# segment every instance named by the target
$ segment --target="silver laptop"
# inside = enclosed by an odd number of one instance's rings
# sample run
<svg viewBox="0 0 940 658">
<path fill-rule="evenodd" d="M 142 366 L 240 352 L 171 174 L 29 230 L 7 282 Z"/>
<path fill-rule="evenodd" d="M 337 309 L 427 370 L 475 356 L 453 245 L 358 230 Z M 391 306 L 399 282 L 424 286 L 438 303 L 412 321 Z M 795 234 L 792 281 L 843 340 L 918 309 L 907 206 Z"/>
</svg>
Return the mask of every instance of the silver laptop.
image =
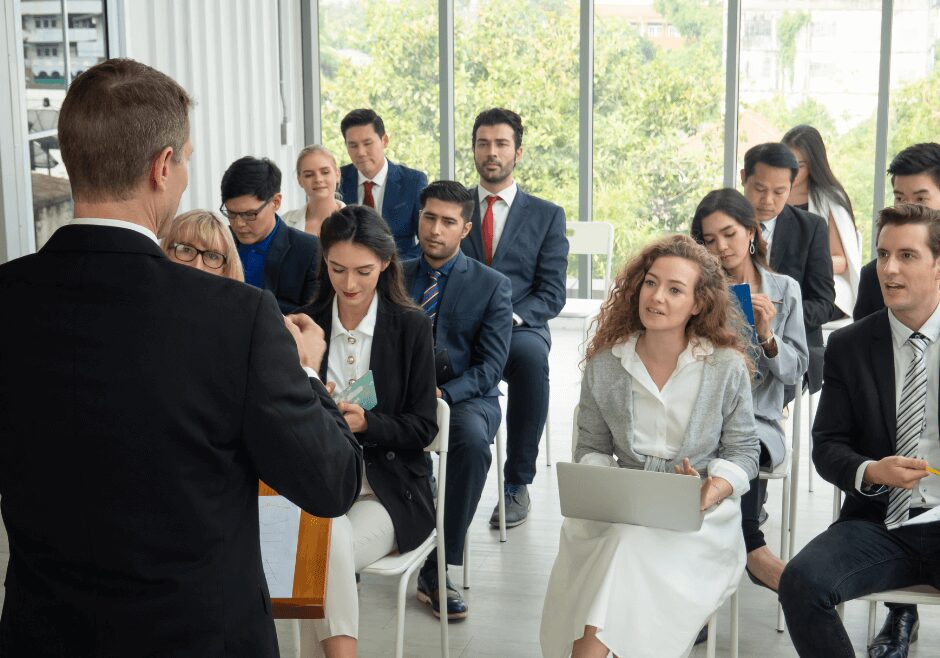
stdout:
<svg viewBox="0 0 940 658">
<path fill-rule="evenodd" d="M 564 517 L 636 525 L 680 531 L 697 531 L 702 526 L 703 514 L 700 510 L 700 479 L 688 476 L 631 469 L 559 462 L 557 468 L 561 512 Z"/>
</svg>

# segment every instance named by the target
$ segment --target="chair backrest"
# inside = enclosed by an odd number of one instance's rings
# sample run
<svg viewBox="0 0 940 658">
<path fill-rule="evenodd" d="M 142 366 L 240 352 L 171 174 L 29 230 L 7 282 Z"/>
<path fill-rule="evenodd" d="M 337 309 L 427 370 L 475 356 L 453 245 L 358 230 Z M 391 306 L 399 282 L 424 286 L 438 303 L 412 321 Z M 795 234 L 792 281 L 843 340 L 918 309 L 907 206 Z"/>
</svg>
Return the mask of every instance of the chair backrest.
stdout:
<svg viewBox="0 0 940 658">
<path fill-rule="evenodd" d="M 566 229 L 569 245 L 569 255 L 601 255 L 605 256 L 604 273 L 605 296 L 610 286 L 611 272 L 614 241 L 614 226 L 607 222 L 566 222 Z"/>
<path fill-rule="evenodd" d="M 579 406 L 576 405 L 573 412 L 572 431 L 571 457 L 571 461 L 575 462 L 575 454 L 578 442 L 578 426 Z"/>
<path fill-rule="evenodd" d="M 438 428 L 438 432 L 433 442 L 425 448 L 425 452 L 432 452 L 445 453 L 448 451 L 449 439 L 449 433 L 450 411 L 449 406 L 443 399 L 437 398 L 436 417 Z"/>
</svg>

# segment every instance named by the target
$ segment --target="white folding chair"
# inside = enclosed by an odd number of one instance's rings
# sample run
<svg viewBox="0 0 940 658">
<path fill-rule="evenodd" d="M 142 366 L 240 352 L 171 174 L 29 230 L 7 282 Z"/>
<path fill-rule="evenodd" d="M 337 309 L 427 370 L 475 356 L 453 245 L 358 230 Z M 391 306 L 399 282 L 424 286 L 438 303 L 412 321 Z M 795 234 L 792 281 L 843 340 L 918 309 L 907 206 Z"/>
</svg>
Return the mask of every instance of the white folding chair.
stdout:
<svg viewBox="0 0 940 658">
<path fill-rule="evenodd" d="M 496 449 L 496 466 L 498 490 L 498 499 L 497 510 L 499 522 L 499 532 L 500 542 L 507 542 L 505 514 L 504 478 L 503 468 L 505 445 L 505 431 L 503 422 L 501 422 L 495 437 Z M 463 580 L 462 585 L 464 589 L 470 589 L 470 533 L 469 528 L 465 537 L 465 545 L 463 561 Z"/>
<path fill-rule="evenodd" d="M 732 594 L 730 601 L 730 654 L 731 658 L 738 658 L 738 643 L 739 637 L 738 632 L 739 606 L 738 593 L 737 590 Z M 708 620 L 708 637 L 706 643 L 706 654 L 707 658 L 715 658 L 716 654 L 717 634 L 717 616 L 719 611 L 717 609 Z"/>
<path fill-rule="evenodd" d="M 405 598 L 410 577 L 436 547 L 437 551 L 438 584 L 441 636 L 441 655 L 446 658 L 449 654 L 448 645 L 446 571 L 446 560 L 444 540 L 444 507 L 445 501 L 447 456 L 449 437 L 450 409 L 445 401 L 437 399 L 437 415 L 438 433 L 433 443 L 427 447 L 426 452 L 439 452 L 438 482 L 436 506 L 436 528 L 420 546 L 404 554 L 391 554 L 380 559 L 363 569 L 363 573 L 393 577 L 399 577 L 396 638 L 396 658 L 403 658 Z"/>
<path fill-rule="evenodd" d="M 588 299 L 568 299 L 558 317 L 569 318 L 580 318 L 582 322 L 582 348 L 585 346 L 590 322 L 597 315 L 610 287 L 612 262 L 614 243 L 614 226 L 608 222 L 566 222 L 566 229 L 569 245 L 569 255 L 584 255 L 589 257 L 589 272 L 593 269 L 593 255 L 601 255 L 605 256 L 604 269 L 604 292 L 601 299 L 593 299 L 593 275 L 588 278 Z"/>
<path fill-rule="evenodd" d="M 809 401 L 809 412 L 808 416 L 809 438 L 808 444 L 810 452 L 810 457 L 807 464 L 808 484 L 808 490 L 810 493 L 814 492 L 814 474 L 815 468 L 811 457 L 813 445 L 812 428 L 815 417 L 816 405 L 818 398 L 818 393 L 810 395 Z M 836 320 L 830 321 L 822 326 L 824 346 L 826 344 L 831 333 L 854 322 L 850 316 Z"/>
</svg>

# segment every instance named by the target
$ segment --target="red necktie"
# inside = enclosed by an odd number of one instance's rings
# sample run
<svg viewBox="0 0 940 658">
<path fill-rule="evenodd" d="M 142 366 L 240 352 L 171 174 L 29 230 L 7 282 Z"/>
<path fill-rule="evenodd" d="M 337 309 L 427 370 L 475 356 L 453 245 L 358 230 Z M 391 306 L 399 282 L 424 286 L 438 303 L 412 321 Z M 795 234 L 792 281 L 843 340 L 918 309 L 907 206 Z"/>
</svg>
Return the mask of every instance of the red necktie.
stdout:
<svg viewBox="0 0 940 658">
<path fill-rule="evenodd" d="M 488 266 L 492 263 L 493 253 L 494 225 L 494 220 L 493 207 L 495 202 L 501 198 L 495 195 L 490 195 L 485 198 L 488 204 L 484 215 L 482 227 L 484 254 L 485 261 Z"/>
<path fill-rule="evenodd" d="M 363 205 L 370 207 L 374 209 L 375 207 L 375 203 L 374 198 L 372 193 L 372 189 L 375 183 L 371 181 L 365 181 L 363 184 L 364 190 Z"/>
</svg>

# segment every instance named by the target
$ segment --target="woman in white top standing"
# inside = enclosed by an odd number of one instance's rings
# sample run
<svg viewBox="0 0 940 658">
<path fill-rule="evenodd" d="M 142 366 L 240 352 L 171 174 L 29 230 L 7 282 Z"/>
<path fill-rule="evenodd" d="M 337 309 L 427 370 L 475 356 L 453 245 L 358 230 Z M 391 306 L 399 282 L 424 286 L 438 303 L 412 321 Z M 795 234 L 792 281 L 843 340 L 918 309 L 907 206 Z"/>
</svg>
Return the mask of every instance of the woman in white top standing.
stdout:
<svg viewBox="0 0 940 658">
<path fill-rule="evenodd" d="M 336 197 L 340 179 L 340 173 L 335 156 L 325 147 L 318 145 L 304 147 L 298 156 L 296 166 L 297 181 L 306 194 L 307 202 L 303 207 L 291 210 L 284 214 L 283 219 L 289 226 L 319 237 L 321 224 L 330 215 L 346 205 Z"/>
<path fill-rule="evenodd" d="M 836 295 L 834 319 L 852 315 L 857 295 L 861 265 L 860 245 L 851 202 L 844 188 L 834 175 L 829 164 L 825 146 L 818 130 L 808 125 L 797 125 L 784 135 L 782 142 L 790 148 L 799 163 L 799 171 L 791 187 L 788 203 L 823 217 L 827 221 Z"/>
<path fill-rule="evenodd" d="M 751 402 L 750 366 L 741 332 L 743 318 L 731 302 L 725 276 L 717 259 L 688 236 L 674 235 L 652 243 L 626 266 L 601 310 L 595 334 L 588 348 L 578 410 L 578 439 L 574 459 L 581 463 L 701 476 L 701 508 L 706 514 L 699 532 L 678 532 L 633 525 L 566 519 L 562 525 L 559 552 L 551 574 L 543 612 L 540 637 L 543 654 L 549 658 L 616 655 L 666 657 L 687 655 L 706 620 L 736 588 L 745 564 L 739 500 L 758 470 L 759 448 Z"/>
</svg>

